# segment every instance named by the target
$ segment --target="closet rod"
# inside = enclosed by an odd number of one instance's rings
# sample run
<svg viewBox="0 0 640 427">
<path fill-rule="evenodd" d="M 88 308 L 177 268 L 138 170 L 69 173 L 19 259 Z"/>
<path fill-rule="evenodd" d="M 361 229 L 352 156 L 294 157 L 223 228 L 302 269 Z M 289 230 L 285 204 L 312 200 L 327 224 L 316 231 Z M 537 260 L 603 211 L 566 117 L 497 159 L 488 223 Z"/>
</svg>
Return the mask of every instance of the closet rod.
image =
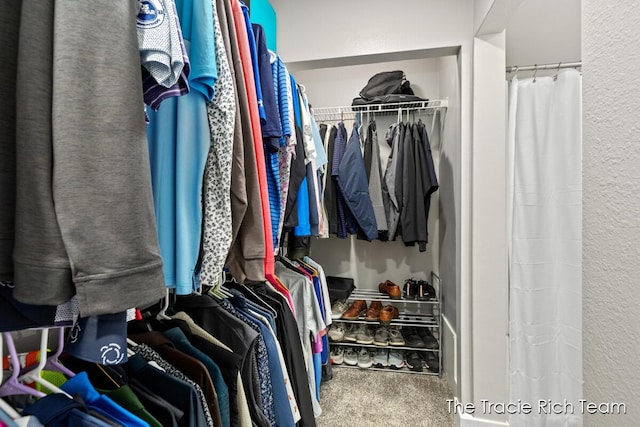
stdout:
<svg viewBox="0 0 640 427">
<path fill-rule="evenodd" d="M 325 107 L 311 107 L 314 116 L 338 114 L 343 114 L 377 112 L 395 112 L 408 110 L 429 109 L 446 109 L 448 106 L 448 99 L 441 100 L 413 101 L 395 103 L 379 104 L 374 104 L 351 106 Z"/>
<path fill-rule="evenodd" d="M 577 61 L 573 62 L 569 62 L 563 63 L 564 62 L 549 64 L 539 64 L 523 66 L 512 66 L 506 67 L 506 72 L 508 73 L 520 71 L 550 70 L 554 70 L 566 68 L 578 68 L 582 66 L 582 61 Z"/>
</svg>

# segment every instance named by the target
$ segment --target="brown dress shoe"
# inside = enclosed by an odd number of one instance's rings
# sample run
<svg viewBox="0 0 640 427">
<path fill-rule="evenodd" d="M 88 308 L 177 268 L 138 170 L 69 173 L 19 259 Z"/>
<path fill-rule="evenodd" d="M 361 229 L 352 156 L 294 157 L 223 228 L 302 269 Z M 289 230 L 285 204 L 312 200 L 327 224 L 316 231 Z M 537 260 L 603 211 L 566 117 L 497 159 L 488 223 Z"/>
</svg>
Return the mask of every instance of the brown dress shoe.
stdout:
<svg viewBox="0 0 640 427">
<path fill-rule="evenodd" d="M 365 319 L 365 320 L 370 321 L 378 321 L 380 317 L 380 313 L 383 308 L 383 307 L 382 303 L 378 301 L 374 301 L 374 303 L 373 301 L 366 312 Z"/>
<path fill-rule="evenodd" d="M 362 313 L 367 310 L 367 305 L 365 300 L 355 300 L 347 310 L 342 314 L 342 319 L 349 320 L 357 320 Z"/>
<path fill-rule="evenodd" d="M 399 316 L 399 310 L 395 307 L 391 305 L 388 305 L 384 307 L 380 313 L 380 323 L 385 326 L 388 326 L 393 318 L 398 318 Z"/>
<path fill-rule="evenodd" d="M 379 284 L 379 292 L 388 294 L 391 299 L 401 299 L 402 293 L 400 287 L 389 280 Z"/>
</svg>

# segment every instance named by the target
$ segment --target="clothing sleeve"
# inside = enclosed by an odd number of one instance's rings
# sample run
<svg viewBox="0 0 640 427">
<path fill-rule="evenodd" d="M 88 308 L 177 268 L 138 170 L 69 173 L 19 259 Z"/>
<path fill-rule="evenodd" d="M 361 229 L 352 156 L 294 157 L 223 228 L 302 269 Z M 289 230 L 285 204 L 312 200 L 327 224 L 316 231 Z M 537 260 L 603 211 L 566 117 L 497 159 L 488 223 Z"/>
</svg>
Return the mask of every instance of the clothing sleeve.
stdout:
<svg viewBox="0 0 640 427">
<path fill-rule="evenodd" d="M 214 84 L 218 77 L 216 63 L 213 14 L 212 3 L 208 1 L 182 0 L 175 0 L 181 25 L 183 36 L 190 60 L 191 67 L 189 81 L 191 88 L 202 93 L 207 101 L 212 101 L 214 93 Z"/>
<path fill-rule="evenodd" d="M 131 2 L 103 4 L 100 15 L 95 13 L 96 4 L 65 0 L 57 2 L 51 16 L 42 16 L 23 5 L 23 11 L 38 21 L 28 25 L 22 21 L 21 37 L 29 26 L 34 30 L 50 29 L 51 63 L 46 65 L 47 58 L 35 58 L 26 51 L 20 52 L 33 60 L 44 61 L 51 79 L 47 81 L 46 70 L 30 67 L 17 73 L 29 80 L 43 72 L 41 81 L 17 81 L 17 99 L 24 103 L 16 109 L 18 127 L 16 161 L 17 178 L 16 243 L 13 255 L 15 269 L 15 297 L 22 302 L 44 305 L 56 305 L 66 302 L 74 293 L 78 296 L 82 317 L 119 312 L 134 306 L 145 306 L 158 300 L 165 292 L 162 274 L 162 265 L 155 226 L 148 148 L 145 133 L 142 88 L 135 22 L 136 4 Z M 30 43 L 37 44 L 35 55 L 46 55 L 47 45 L 37 38 Z M 50 126 L 40 135 L 32 125 L 35 118 Z M 109 21 L 108 31 L 96 31 Z M 87 79 L 87 70 L 91 70 L 91 78 Z M 109 67 L 100 67 L 107 60 Z M 76 58 L 86 58 L 81 64 Z"/>
<path fill-rule="evenodd" d="M 258 58 L 258 70 L 260 75 L 263 105 L 265 113 L 265 121 L 262 125 L 262 130 L 263 142 L 271 151 L 277 151 L 280 147 L 280 139 L 282 136 L 282 132 L 280 116 L 274 85 L 269 83 L 273 82 L 273 75 L 270 60 L 270 56 L 267 48 L 266 39 L 266 35 L 262 26 L 257 24 L 253 24 L 253 28 L 256 39 Z"/>
</svg>

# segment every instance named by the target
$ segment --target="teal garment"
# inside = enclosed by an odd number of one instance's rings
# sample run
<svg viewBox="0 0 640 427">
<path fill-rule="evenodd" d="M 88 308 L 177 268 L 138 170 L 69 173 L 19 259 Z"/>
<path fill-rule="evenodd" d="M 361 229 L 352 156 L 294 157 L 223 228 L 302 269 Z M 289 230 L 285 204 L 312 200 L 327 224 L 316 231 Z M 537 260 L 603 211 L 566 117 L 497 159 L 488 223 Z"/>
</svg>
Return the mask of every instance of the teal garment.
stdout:
<svg viewBox="0 0 640 427">
<path fill-rule="evenodd" d="M 218 400 L 218 406 L 223 427 L 230 427 L 230 401 L 228 387 L 224 380 L 222 373 L 219 367 L 208 355 L 197 348 L 190 343 L 187 337 L 180 328 L 175 327 L 161 333 L 174 344 L 177 349 L 203 363 L 210 375 L 214 385 Z"/>
<path fill-rule="evenodd" d="M 273 7 L 268 0 L 252 0 L 250 4 L 250 16 L 252 23 L 256 23 L 263 26 L 267 37 L 267 46 L 269 50 L 276 52 L 277 50 L 277 16 Z"/>
<path fill-rule="evenodd" d="M 207 101 L 212 101 L 214 93 L 214 85 L 218 76 L 216 62 L 212 1 L 204 0 L 175 0 L 176 7 L 184 40 L 187 47 L 190 64 L 189 84 L 191 88 L 203 94 Z"/>
<path fill-rule="evenodd" d="M 320 402 L 320 389 L 322 377 L 322 368 L 321 353 L 314 353 L 313 356 L 313 363 L 314 371 L 316 386 L 316 399 Z"/>
<path fill-rule="evenodd" d="M 185 95 L 168 99 L 163 102 L 157 112 L 148 109 L 149 124 L 147 130 L 157 231 L 163 266 L 166 287 L 175 288 L 178 295 L 186 295 L 197 289 L 195 269 L 199 253 L 202 230 L 202 193 L 204 170 L 210 145 L 210 132 L 206 103 L 213 98 L 213 89 L 217 76 L 212 2 L 205 0 L 175 0 L 185 45 L 191 64 L 189 84 L 193 90 Z"/>
<path fill-rule="evenodd" d="M 175 288 L 178 295 L 187 295 L 197 289 L 194 272 L 200 249 L 202 214 L 201 199 L 204 170 L 210 144 L 210 134 L 205 97 L 199 92 L 193 91 L 186 95 L 165 100 L 157 112 L 148 109 L 149 123 L 147 130 L 151 167 L 153 193 L 159 244 L 162 257 L 166 287 Z"/>
</svg>

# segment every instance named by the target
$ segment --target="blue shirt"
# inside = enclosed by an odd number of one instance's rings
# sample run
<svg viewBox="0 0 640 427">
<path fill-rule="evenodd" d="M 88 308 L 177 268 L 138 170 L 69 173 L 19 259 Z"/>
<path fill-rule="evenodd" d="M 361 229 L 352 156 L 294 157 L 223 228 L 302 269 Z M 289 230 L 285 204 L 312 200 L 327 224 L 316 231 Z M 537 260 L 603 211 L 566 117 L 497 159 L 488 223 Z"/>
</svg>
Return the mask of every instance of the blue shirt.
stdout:
<svg viewBox="0 0 640 427">
<path fill-rule="evenodd" d="M 282 130 L 282 137 L 280 140 L 280 146 L 283 147 L 286 145 L 286 137 L 292 136 L 292 124 L 290 123 L 289 112 L 289 106 L 287 94 L 287 84 L 288 74 L 285 66 L 280 57 L 276 55 L 275 61 L 271 64 L 274 83 L 274 89 L 278 104 L 278 109 L 280 113 L 281 126 Z"/>
<path fill-rule="evenodd" d="M 270 84 L 273 80 L 273 76 L 269 52 L 267 48 L 266 35 L 262 26 L 257 24 L 252 24 L 252 28 L 254 33 L 257 53 L 259 79 L 261 83 L 262 96 L 265 115 L 265 121 L 261 126 L 263 141 L 266 147 L 273 151 L 278 151 L 280 144 L 280 139 L 282 136 L 282 131 L 278 100 L 276 97 L 274 85 Z"/>
<path fill-rule="evenodd" d="M 244 21 L 247 31 L 250 51 L 252 58 L 252 64 L 258 104 L 259 116 L 262 124 L 265 124 L 267 118 L 263 103 L 263 95 L 259 70 L 258 65 L 258 56 L 255 37 L 249 15 L 249 8 L 243 3 L 240 4 L 244 15 Z"/>
<path fill-rule="evenodd" d="M 165 100 L 157 112 L 148 111 L 150 122 L 147 128 L 155 213 L 159 244 L 161 251 L 166 287 L 175 288 L 178 295 L 187 295 L 197 289 L 194 272 L 200 250 L 202 215 L 202 205 L 201 201 L 204 171 L 210 144 L 210 133 L 205 99 L 200 92 L 193 91 L 186 95 Z"/>
<path fill-rule="evenodd" d="M 88 414 L 88 409 L 83 403 L 77 400 L 69 398 L 63 394 L 59 393 L 53 393 L 38 400 L 23 410 L 23 415 L 34 415 L 40 422 L 48 427 L 110 427 L 110 424 Z"/>
<path fill-rule="evenodd" d="M 298 220 L 298 225 L 294 229 L 294 236 L 309 236 L 311 235 L 309 190 L 308 187 L 307 177 L 305 176 L 298 190 L 297 202 Z M 290 75 L 294 109 L 294 115 L 297 127 L 301 127 L 301 118 L 299 98 L 297 88 L 297 84 L 293 75 Z M 304 144 L 301 140 L 297 144 Z"/>
<path fill-rule="evenodd" d="M 71 395 L 79 394 L 85 402 L 88 407 L 116 422 L 129 427 L 149 427 L 149 424 L 145 421 L 127 411 L 108 397 L 97 392 L 89 380 L 86 372 L 80 372 L 63 384 L 61 389 Z"/>
<path fill-rule="evenodd" d="M 250 313 L 243 297 L 232 297 L 232 301 L 236 309 L 242 313 L 258 327 L 263 338 L 267 349 L 269 368 L 272 380 L 272 385 L 276 423 L 277 427 L 284 426 L 295 426 L 290 406 L 288 402 L 288 395 L 284 381 L 284 376 L 280 362 L 275 339 L 266 325 Z"/>
<path fill-rule="evenodd" d="M 190 61 L 189 86 L 204 95 L 207 101 L 212 101 L 214 93 L 214 86 L 218 76 L 216 63 L 213 12 L 212 2 L 204 0 L 174 0 L 178 14 L 183 37 Z"/>
</svg>

